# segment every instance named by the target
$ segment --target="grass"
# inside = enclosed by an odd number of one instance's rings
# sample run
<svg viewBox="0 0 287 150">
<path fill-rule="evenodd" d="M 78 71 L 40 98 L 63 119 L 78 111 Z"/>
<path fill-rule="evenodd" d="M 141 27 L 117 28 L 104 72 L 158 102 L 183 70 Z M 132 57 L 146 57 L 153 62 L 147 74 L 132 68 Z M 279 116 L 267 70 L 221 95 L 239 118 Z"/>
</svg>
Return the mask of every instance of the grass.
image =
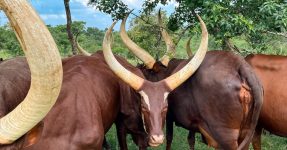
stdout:
<svg viewBox="0 0 287 150">
<path fill-rule="evenodd" d="M 287 138 L 280 137 L 266 133 L 265 133 L 262 138 L 262 150 L 287 150 Z M 174 135 L 173 139 L 172 148 L 174 150 L 188 150 L 189 146 L 187 140 L 188 131 L 184 129 L 179 127 L 174 126 Z M 111 146 L 112 150 L 119 150 L 119 146 L 117 141 L 116 130 L 114 125 L 107 134 L 106 136 L 108 141 Z M 201 136 L 198 134 L 196 134 L 196 139 L 195 150 L 213 150 L 213 148 L 208 147 L 208 146 L 201 142 Z M 130 136 L 127 137 L 127 138 L 129 150 L 137 150 L 138 148 L 133 142 Z M 148 148 L 148 150 L 165 150 L 165 143 L 160 146 L 155 148 Z M 252 146 L 250 146 L 250 150 L 253 150 Z"/>
</svg>

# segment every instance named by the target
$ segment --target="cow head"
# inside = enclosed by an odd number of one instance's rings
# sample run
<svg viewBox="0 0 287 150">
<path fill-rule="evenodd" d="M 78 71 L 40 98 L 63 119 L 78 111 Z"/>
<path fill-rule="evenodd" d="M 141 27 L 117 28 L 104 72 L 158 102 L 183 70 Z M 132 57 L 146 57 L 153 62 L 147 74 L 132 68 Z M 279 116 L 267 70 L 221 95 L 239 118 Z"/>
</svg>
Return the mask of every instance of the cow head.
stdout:
<svg viewBox="0 0 287 150">
<path fill-rule="evenodd" d="M 111 50 L 111 44 L 112 30 L 116 22 L 114 22 L 110 28 L 106 32 L 103 42 L 103 51 L 105 59 L 111 70 L 125 82 L 138 92 L 141 96 L 141 112 L 144 123 L 145 129 L 149 136 L 149 146 L 157 146 L 162 143 L 163 143 L 164 139 L 163 129 L 165 121 L 167 110 L 167 102 L 166 98 L 170 92 L 181 84 L 191 76 L 196 70 L 200 64 L 203 60 L 207 50 L 208 42 L 208 33 L 206 27 L 204 23 L 198 15 L 201 24 L 202 34 L 202 40 L 199 48 L 197 52 L 193 58 L 181 69 L 177 72 L 170 76 L 164 79 L 157 82 L 151 82 L 143 78 L 138 76 L 132 72 L 123 67 L 115 58 Z M 140 48 L 135 44 L 126 36 L 126 40 L 132 44 L 128 46 L 129 49 Z M 125 22 L 126 18 L 122 21 Z"/>
<path fill-rule="evenodd" d="M 29 91 L 25 99 L 12 111 L 0 119 L 0 144 L 10 144 L 22 136 L 40 122 L 48 112 L 56 101 L 61 88 L 62 78 L 62 67 L 61 58 L 55 42 L 54 41 L 46 26 L 34 10 L 28 3 L 26 0 L 0 0 L 0 7 L 5 13 L 9 19 L 11 26 L 14 30 L 22 48 L 24 51 L 31 73 L 31 83 Z"/>
</svg>

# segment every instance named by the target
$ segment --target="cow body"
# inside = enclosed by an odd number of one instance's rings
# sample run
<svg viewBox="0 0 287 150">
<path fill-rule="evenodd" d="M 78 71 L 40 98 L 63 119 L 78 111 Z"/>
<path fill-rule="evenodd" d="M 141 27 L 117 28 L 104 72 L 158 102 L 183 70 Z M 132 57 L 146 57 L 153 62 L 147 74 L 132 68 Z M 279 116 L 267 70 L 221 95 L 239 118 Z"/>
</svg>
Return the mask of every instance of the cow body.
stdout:
<svg viewBox="0 0 287 150">
<path fill-rule="evenodd" d="M 167 120 L 167 149 L 170 149 L 170 145 L 172 140 L 172 126 L 174 121 L 179 126 L 180 126 L 193 132 L 197 131 L 201 131 L 210 146 L 223 148 L 224 149 L 237 149 L 239 145 L 245 137 L 250 139 L 257 121 L 262 102 L 262 88 L 251 68 L 243 59 L 229 52 L 221 51 L 209 51 L 201 65 L 194 75 L 171 93 L 168 98 L 169 104 Z M 176 59 L 170 61 L 168 67 L 163 69 L 157 73 L 144 71 L 143 72 L 147 79 L 156 80 L 165 74 L 171 74 L 183 66 L 188 60 L 174 60 Z M 192 133 L 189 137 L 192 141 Z"/>
<path fill-rule="evenodd" d="M 41 139 L 36 144 L 31 146 L 29 149 L 36 149 L 34 150 L 43 149 L 68 149 L 73 150 L 88 149 L 101 149 L 105 134 L 111 126 L 115 119 L 119 110 L 119 99 L 120 95 L 118 79 L 114 75 L 107 67 L 103 60 L 92 57 L 82 56 L 75 56 L 63 60 L 64 71 L 63 84 L 59 97 L 55 105 L 45 118 L 44 121 L 44 128 Z"/>
<path fill-rule="evenodd" d="M 37 143 L 25 148 L 30 150 L 49 149 L 54 150 L 61 149 L 78 150 L 101 149 L 104 139 L 104 135 L 108 130 L 116 119 L 120 110 L 120 104 L 125 102 L 135 100 L 127 98 L 139 98 L 135 91 L 117 77 L 108 67 L 103 58 L 102 52 L 99 52 L 90 57 L 86 56 L 76 56 L 64 59 L 63 64 L 64 73 L 62 89 L 55 105 L 44 119 L 43 122 L 44 125 L 41 136 L 39 138 Z M 6 62 L 1 63 L 1 85 L 0 89 L 1 91 L 1 115 L 4 115 L 20 103 L 26 95 L 30 85 L 30 73 L 25 58 L 20 58 L 20 60 L 16 59 L 10 60 L 15 65 L 9 64 L 9 67 Z M 127 63 L 124 59 L 117 57 L 119 62 L 127 68 L 141 76 L 140 71 Z M 8 146 L 3 146 L 3 149 L 15 149 L 15 144 Z M 18 142 L 20 143 L 17 149 L 23 149 L 23 142 Z M 129 97 L 126 93 L 130 93 Z M 10 73 L 7 71 L 13 71 Z M 20 139 L 19 141 L 24 141 Z"/>
<path fill-rule="evenodd" d="M 240 143 L 246 138 L 250 139 L 252 135 L 247 134 L 250 130 L 254 130 L 261 106 L 262 102 L 262 88 L 251 68 L 243 59 L 229 52 L 221 51 L 209 51 L 200 67 L 194 75 L 182 85 L 169 95 L 169 110 L 168 125 L 172 125 L 173 120 L 178 125 L 189 130 L 194 131 L 198 130 L 203 134 L 209 145 L 219 148 L 228 149 L 237 149 Z M 167 127 L 168 131 L 171 128 Z"/>
<path fill-rule="evenodd" d="M 240 143 L 246 138 L 247 142 L 242 147 L 247 148 L 258 118 L 262 102 L 262 87 L 251 67 L 240 57 L 229 52 L 223 51 L 209 51 L 199 69 L 187 81 L 170 93 L 168 99 L 167 128 L 167 149 L 171 148 L 173 129 L 173 123 L 190 131 L 188 139 L 192 149 L 195 141 L 194 133 L 200 131 L 204 136 L 204 140 L 211 146 L 226 149 L 237 149 Z M 138 66 L 148 80 L 155 82 L 160 80 L 173 73 L 184 66 L 188 60 L 172 59 L 166 67 L 159 62 L 155 63 L 153 69 L 148 69 L 143 66 Z M 143 130 L 137 130 L 142 135 L 130 133 L 140 139 L 144 139 Z M 126 140 L 119 140 L 120 144 Z M 136 120 L 140 119 L 140 115 Z"/>
<path fill-rule="evenodd" d="M 17 58 L 6 60 L 0 63 L 0 82 L 1 80 L 0 89 L 0 118 L 4 116 L 9 112 L 11 111 L 24 99 L 28 92 L 30 85 L 31 78 L 30 73 L 30 72 L 26 59 L 23 57 L 17 57 Z M 8 145 L 1 145 L 0 148 L 2 150 L 18 149 L 22 148 L 25 144 L 24 143 L 26 137 L 25 136 L 12 143 L 14 144 Z"/>
<path fill-rule="evenodd" d="M 287 84 L 287 80 L 285 77 L 287 73 L 287 60 L 285 56 L 281 56 L 269 55 L 257 54 L 259 55 L 248 55 L 245 60 L 251 65 L 259 78 L 262 82 L 264 89 L 264 101 L 263 106 L 261 111 L 257 128 L 256 133 L 254 137 L 253 145 L 254 149 L 258 150 L 261 149 L 261 145 L 260 141 L 261 133 L 263 128 L 270 132 L 279 136 L 287 137 L 287 130 L 286 126 L 287 120 L 287 108 L 287 95 L 285 91 Z"/>
</svg>

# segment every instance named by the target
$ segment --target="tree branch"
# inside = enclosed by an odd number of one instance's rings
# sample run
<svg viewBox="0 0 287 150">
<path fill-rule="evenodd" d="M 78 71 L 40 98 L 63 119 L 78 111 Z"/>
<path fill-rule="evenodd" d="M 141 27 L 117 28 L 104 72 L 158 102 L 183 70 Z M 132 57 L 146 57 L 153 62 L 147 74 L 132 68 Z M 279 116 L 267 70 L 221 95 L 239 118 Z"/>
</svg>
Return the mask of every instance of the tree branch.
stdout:
<svg viewBox="0 0 287 150">
<path fill-rule="evenodd" d="M 191 24 L 187 26 L 178 36 L 178 38 L 176 42 L 175 41 L 175 46 L 177 46 L 179 42 L 188 29 L 193 25 Z"/>
<path fill-rule="evenodd" d="M 274 35 L 281 36 L 287 38 L 287 32 L 285 33 L 281 33 L 269 31 L 265 30 L 265 31 L 262 32 L 264 33 L 273 34 Z"/>
</svg>

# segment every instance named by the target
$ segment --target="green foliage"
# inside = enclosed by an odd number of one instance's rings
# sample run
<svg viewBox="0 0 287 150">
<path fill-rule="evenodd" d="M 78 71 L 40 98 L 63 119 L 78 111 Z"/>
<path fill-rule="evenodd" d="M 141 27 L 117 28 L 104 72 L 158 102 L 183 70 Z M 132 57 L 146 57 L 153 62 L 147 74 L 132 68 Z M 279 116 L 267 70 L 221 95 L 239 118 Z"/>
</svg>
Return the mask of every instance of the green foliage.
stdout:
<svg viewBox="0 0 287 150">
<path fill-rule="evenodd" d="M 284 35 L 287 37 L 287 0 L 199 0 L 195 1 L 187 0 L 176 0 L 180 4 L 175 8 L 175 12 L 168 18 L 168 28 L 173 31 L 181 29 L 188 25 L 192 25 L 198 22 L 194 16 L 194 12 L 199 13 L 206 23 L 210 34 L 215 38 L 217 44 L 222 46 L 222 47 L 226 45 L 225 41 L 229 39 L 244 36 L 246 40 L 257 53 L 266 52 L 269 44 L 263 37 L 269 36 L 271 34 Z M 140 11 L 141 12 L 146 15 L 152 14 L 154 9 L 160 4 L 164 5 L 173 0 L 144 0 L 143 5 Z M 90 4 L 98 5 L 102 7 L 101 11 L 111 14 L 120 11 L 112 10 L 106 11 L 105 6 L 106 4 L 91 0 Z M 112 2 L 119 3 L 119 5 L 124 5 L 122 1 L 118 0 Z M 126 12 L 130 10 L 125 6 L 121 12 Z M 117 15 L 113 15 L 114 19 L 120 19 Z M 195 33 L 200 33 L 200 30 L 194 29 Z"/>
<path fill-rule="evenodd" d="M 0 28 L 0 53 L 6 57 L 10 58 L 18 55 L 23 55 L 23 51 L 20 48 L 19 42 L 18 42 L 16 37 L 14 33 L 10 27 L 11 26 L 6 25 L 1 27 Z"/>
<path fill-rule="evenodd" d="M 264 2 L 259 8 L 260 16 L 263 21 L 258 23 L 264 31 L 265 30 L 272 29 L 273 31 L 280 32 L 286 32 L 287 30 L 287 2 L 283 3 L 279 3 L 275 1 L 266 1 L 268 2 Z"/>
<path fill-rule="evenodd" d="M 143 14 L 136 18 L 131 21 L 131 27 L 128 33 L 130 37 L 134 42 L 147 51 L 151 54 L 154 58 L 163 56 L 164 52 L 165 54 L 166 48 L 165 44 L 163 41 L 160 30 L 160 27 L 154 25 L 158 25 L 158 20 L 157 13 L 152 13 L 154 14 L 148 15 L 148 16 Z M 163 13 L 162 18 L 164 23 L 165 23 L 167 19 L 165 13 Z"/>
<path fill-rule="evenodd" d="M 128 9 L 127 5 L 126 5 L 120 0 L 90 0 L 89 4 L 93 5 L 94 6 L 101 11 L 102 11 L 106 13 L 111 14 L 111 16 L 115 19 L 123 19 L 130 10 Z"/>
</svg>

